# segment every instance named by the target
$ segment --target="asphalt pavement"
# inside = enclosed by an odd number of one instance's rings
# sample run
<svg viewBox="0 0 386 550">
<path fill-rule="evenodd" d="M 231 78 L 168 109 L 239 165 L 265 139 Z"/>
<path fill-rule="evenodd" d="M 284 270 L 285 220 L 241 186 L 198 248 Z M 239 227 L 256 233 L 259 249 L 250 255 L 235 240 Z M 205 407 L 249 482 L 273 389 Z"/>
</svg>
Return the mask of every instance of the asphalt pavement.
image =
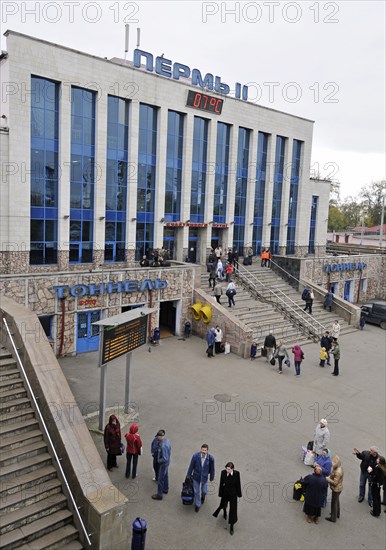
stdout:
<svg viewBox="0 0 386 550">
<path fill-rule="evenodd" d="M 319 368 L 319 344 L 310 344 L 303 347 L 305 358 L 302 364 L 300 377 L 295 377 L 293 364 L 281 374 L 263 359 L 246 360 L 230 354 L 207 359 L 205 342 L 194 336 L 186 340 L 175 337 L 163 339 L 158 346 L 147 346 L 135 351 L 132 355 L 130 400 L 133 418 L 138 422 L 144 447 L 139 459 L 137 480 L 125 480 L 125 457 L 118 458 L 119 468 L 111 472 L 112 482 L 128 497 L 132 520 L 139 516 L 148 520 L 146 550 L 279 549 L 362 549 L 376 550 L 385 548 L 385 505 L 379 518 L 372 517 L 367 501 L 358 504 L 359 461 L 353 454 L 353 448 L 366 449 L 375 444 L 385 455 L 385 356 L 386 332 L 375 326 L 366 325 L 365 330 L 343 335 L 341 341 L 340 377 L 331 376 L 331 367 Z M 330 450 L 341 457 L 344 473 L 344 487 L 341 497 L 341 518 L 334 524 L 325 521 L 330 509 L 330 494 L 319 524 L 307 524 L 301 503 L 292 500 L 293 483 L 300 477 L 313 472 L 300 459 L 301 449 L 312 437 L 319 418 L 327 418 L 331 435 Z M 59 360 L 83 415 L 93 415 L 98 410 L 100 373 L 97 352 Z M 192 454 L 200 449 L 202 443 L 207 443 L 216 461 L 216 476 L 209 488 L 209 494 L 198 514 L 193 506 L 183 506 L 180 498 L 181 488 Z M 222 517 L 216 519 L 211 515 L 220 502 L 217 496 L 219 476 L 227 461 L 233 461 L 240 472 L 243 495 L 238 504 L 238 520 L 233 537 L 229 533 L 229 527 Z M 169 470 L 170 490 L 161 502 L 152 500 L 151 495 L 156 492 L 150 452 L 151 441 L 159 428 L 164 428 L 172 446 L 172 458 Z M 122 437 L 131 424 L 123 413 L 125 378 L 125 357 L 108 364 L 107 385 L 107 406 L 123 420 Z M 102 435 L 93 431 L 93 438 L 104 461 L 105 455 Z"/>
</svg>

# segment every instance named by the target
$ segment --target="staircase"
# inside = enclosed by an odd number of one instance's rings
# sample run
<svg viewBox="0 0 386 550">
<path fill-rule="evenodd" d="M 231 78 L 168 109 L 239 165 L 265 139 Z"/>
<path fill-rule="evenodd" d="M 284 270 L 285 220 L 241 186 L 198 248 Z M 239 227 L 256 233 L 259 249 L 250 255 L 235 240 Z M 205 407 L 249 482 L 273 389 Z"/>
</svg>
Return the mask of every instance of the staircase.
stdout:
<svg viewBox="0 0 386 550">
<path fill-rule="evenodd" d="M 78 532 L 73 523 L 73 516 L 67 505 L 67 500 L 62 491 L 62 486 L 45 442 L 17 365 L 11 354 L 0 346 L 0 513 L 1 517 L 0 528 L 0 550 L 37 550 L 58 548 L 76 550 L 84 548 L 79 541 Z"/>
<path fill-rule="evenodd" d="M 236 285 L 237 293 L 235 297 L 235 306 L 228 310 L 228 301 L 225 293 L 227 285 L 226 281 L 220 282 L 224 292 L 220 302 L 227 312 L 231 311 L 233 315 L 253 330 L 253 339 L 258 345 L 258 350 L 263 344 L 266 335 L 272 331 L 277 341 L 282 340 L 288 348 L 298 343 L 300 345 L 313 342 L 313 338 L 300 327 L 293 323 L 270 302 L 270 291 L 281 293 L 303 309 L 305 304 L 301 298 L 301 294 L 270 269 L 260 267 L 260 262 L 256 259 L 254 265 L 245 267 L 242 271 L 244 275 L 247 270 L 252 279 L 256 277 L 264 286 L 257 287 L 263 300 L 256 299 L 252 292 L 242 287 L 233 274 L 232 279 Z M 330 330 L 334 320 L 338 318 L 341 326 L 341 334 L 352 332 L 356 330 L 345 321 L 341 319 L 335 314 L 323 309 L 322 303 L 314 300 L 312 311 L 312 320 L 318 321 L 322 326 L 324 330 Z M 209 289 L 208 280 L 209 275 L 203 266 L 201 277 L 201 289 L 212 295 L 213 290 Z M 309 317 L 304 311 L 304 319 Z"/>
</svg>

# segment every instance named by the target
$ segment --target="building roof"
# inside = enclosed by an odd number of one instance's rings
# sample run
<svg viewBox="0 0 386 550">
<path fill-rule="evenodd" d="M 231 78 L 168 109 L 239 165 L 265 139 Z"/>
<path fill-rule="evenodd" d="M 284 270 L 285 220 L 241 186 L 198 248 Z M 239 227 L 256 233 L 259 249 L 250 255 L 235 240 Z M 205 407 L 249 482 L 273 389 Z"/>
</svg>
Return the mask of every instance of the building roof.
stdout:
<svg viewBox="0 0 386 550">
<path fill-rule="evenodd" d="M 352 231 L 357 232 L 362 232 L 362 229 L 364 233 L 369 232 L 373 233 L 376 232 L 380 232 L 381 228 L 381 225 L 377 225 L 375 226 L 369 227 L 363 226 L 359 226 L 352 228 Z M 386 234 L 386 224 L 384 224 L 383 227 L 383 233 Z"/>
</svg>

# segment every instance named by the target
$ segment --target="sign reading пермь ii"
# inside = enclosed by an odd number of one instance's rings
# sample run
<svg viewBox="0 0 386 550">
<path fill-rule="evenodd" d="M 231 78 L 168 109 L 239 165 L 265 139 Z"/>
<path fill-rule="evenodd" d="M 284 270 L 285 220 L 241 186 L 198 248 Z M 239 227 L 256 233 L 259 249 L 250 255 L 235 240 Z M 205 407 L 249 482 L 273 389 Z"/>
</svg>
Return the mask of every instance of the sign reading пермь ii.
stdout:
<svg viewBox="0 0 386 550">
<path fill-rule="evenodd" d="M 363 262 L 356 262 L 354 263 L 339 263 L 325 264 L 323 267 L 323 271 L 326 272 L 349 271 L 356 270 L 362 270 L 366 268 L 367 268 L 367 264 Z"/>
<path fill-rule="evenodd" d="M 106 327 L 103 332 L 102 357 L 102 365 L 132 351 L 145 344 L 146 344 L 147 332 L 147 322 L 148 318 L 146 315 L 119 325 L 118 326 Z"/>
</svg>

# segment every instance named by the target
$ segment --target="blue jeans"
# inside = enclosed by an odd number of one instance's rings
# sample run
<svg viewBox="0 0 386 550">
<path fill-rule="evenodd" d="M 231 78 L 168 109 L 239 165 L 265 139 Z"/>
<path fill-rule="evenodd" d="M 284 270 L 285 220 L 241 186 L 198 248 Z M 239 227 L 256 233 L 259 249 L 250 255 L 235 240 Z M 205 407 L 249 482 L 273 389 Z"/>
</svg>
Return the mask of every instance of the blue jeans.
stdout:
<svg viewBox="0 0 386 550">
<path fill-rule="evenodd" d="M 158 477 L 158 492 L 157 490 L 158 495 L 162 497 L 165 492 L 168 492 L 169 488 L 168 470 L 169 464 L 160 464 L 159 466 Z"/>
<path fill-rule="evenodd" d="M 201 505 L 201 495 L 204 496 L 207 494 L 208 490 L 207 486 L 207 482 L 200 482 L 193 479 L 193 485 L 195 500 L 195 506 L 200 507 Z M 200 491 L 201 488 L 201 493 Z"/>
<path fill-rule="evenodd" d="M 365 498 L 365 491 L 366 481 L 368 481 L 369 476 L 367 472 L 363 472 L 361 469 L 360 477 L 359 492 L 359 496 Z M 371 505 L 372 501 L 372 499 L 371 488 L 368 484 L 368 501 Z"/>
<path fill-rule="evenodd" d="M 300 366 L 301 362 L 299 361 L 295 361 L 294 363 L 295 367 L 296 375 L 300 375 Z"/>
</svg>

